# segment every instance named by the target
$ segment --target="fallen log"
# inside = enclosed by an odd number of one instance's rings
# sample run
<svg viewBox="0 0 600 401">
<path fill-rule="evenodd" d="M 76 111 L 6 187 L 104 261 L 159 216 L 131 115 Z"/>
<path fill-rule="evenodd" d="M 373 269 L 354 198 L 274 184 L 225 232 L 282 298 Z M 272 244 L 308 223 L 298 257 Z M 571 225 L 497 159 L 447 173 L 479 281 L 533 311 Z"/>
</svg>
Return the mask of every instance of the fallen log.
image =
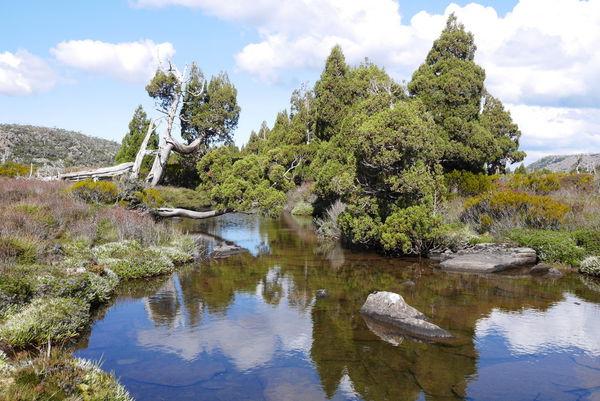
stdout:
<svg viewBox="0 0 600 401">
<path fill-rule="evenodd" d="M 176 208 L 159 208 L 153 210 L 153 213 L 161 217 L 183 217 L 195 219 L 204 219 L 221 215 L 231 212 L 231 210 L 213 210 L 201 212 L 186 209 Z"/>
<path fill-rule="evenodd" d="M 132 170 L 134 163 L 130 162 L 126 162 L 115 166 L 99 168 L 100 169 L 85 171 L 81 171 L 70 173 L 60 174 L 58 178 L 62 180 L 75 181 L 79 181 L 87 179 L 91 179 L 95 180 L 114 177 L 128 173 Z"/>
</svg>

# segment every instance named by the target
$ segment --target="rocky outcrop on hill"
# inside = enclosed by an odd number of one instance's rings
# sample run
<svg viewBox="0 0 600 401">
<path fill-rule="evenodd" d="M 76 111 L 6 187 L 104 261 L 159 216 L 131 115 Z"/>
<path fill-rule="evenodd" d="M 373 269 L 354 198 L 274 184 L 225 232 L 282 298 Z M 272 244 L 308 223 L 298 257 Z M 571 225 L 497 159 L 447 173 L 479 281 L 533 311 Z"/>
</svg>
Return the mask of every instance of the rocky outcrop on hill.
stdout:
<svg viewBox="0 0 600 401">
<path fill-rule="evenodd" d="M 90 167 L 111 165 L 119 148 L 119 144 L 113 141 L 87 136 L 78 132 L 63 130 L 65 129 L 13 124 L 0 124 L 0 162 L 11 161 L 24 164 L 32 163 L 38 166 L 54 166 L 58 168 L 74 166 Z"/>
<path fill-rule="evenodd" d="M 573 171 L 584 172 L 595 172 L 600 166 L 600 154 L 577 154 L 573 155 L 555 155 L 547 156 L 527 166 L 528 171 L 544 170 L 544 169 L 556 172 L 569 172 Z"/>
</svg>

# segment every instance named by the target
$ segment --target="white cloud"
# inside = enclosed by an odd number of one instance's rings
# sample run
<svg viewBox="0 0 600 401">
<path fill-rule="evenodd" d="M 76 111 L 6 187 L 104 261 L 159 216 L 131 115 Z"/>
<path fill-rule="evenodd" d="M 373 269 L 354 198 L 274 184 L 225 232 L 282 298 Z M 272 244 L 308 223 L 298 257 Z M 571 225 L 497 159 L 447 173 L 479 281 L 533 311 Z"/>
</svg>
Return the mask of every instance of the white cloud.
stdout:
<svg viewBox="0 0 600 401">
<path fill-rule="evenodd" d="M 262 0 L 251 2 L 240 0 L 223 1 L 211 0 L 137 0 L 136 6 L 159 7 L 174 5 L 199 8 L 208 14 L 227 20 L 240 21 L 255 27 L 261 36 L 260 41 L 246 45 L 235 57 L 240 68 L 264 79 L 274 79 L 283 69 L 320 67 L 324 58 L 335 43 L 341 44 L 349 60 L 356 63 L 366 56 L 385 66 L 401 78 L 410 78 L 411 73 L 423 60 L 431 44 L 442 28 L 447 15 L 454 11 L 469 30 L 474 31 L 479 49 L 477 59 L 488 71 L 488 87 L 505 101 L 535 104 L 580 103 L 597 104 L 600 98 L 600 54 L 596 50 L 600 37 L 600 1 L 564 0 L 549 1 L 539 0 L 520 0 L 513 10 L 504 16 L 499 16 L 493 8 L 471 3 L 463 7 L 450 3 L 443 16 L 422 11 L 403 24 L 401 13 L 403 0 L 372 0 L 368 2 L 356 0 Z"/>
<path fill-rule="evenodd" d="M 13 96 L 22 95 L 28 95 L 47 90 L 53 87 L 56 81 L 56 77 L 54 72 L 46 62 L 46 61 L 24 50 L 19 50 L 13 53 L 7 51 L 0 54 L 0 94 Z"/>
<path fill-rule="evenodd" d="M 521 141 L 521 147 L 527 150 L 528 156 L 526 162 L 532 162 L 544 156 L 552 154 L 572 154 L 598 152 L 600 148 L 600 108 L 574 108 L 520 105 L 514 105 L 508 104 L 507 107 L 511 112 L 512 117 L 518 124 L 523 134 Z"/>
<path fill-rule="evenodd" d="M 600 39 L 600 0 L 520 0 L 511 11 L 500 17 L 494 8 L 472 3 L 462 6 L 450 4 L 442 15 L 421 11 L 408 20 L 402 18 L 402 4 L 409 0 L 286 0 L 229 1 L 205 0 L 137 0 L 135 4 L 141 7 L 161 7 L 173 5 L 197 8 L 210 15 L 255 27 L 261 39 L 243 47 L 235 57 L 238 68 L 266 81 L 275 81 L 283 73 L 295 69 L 320 70 L 333 44 L 340 44 L 349 62 L 356 63 L 367 57 L 382 65 L 397 78 L 409 80 L 413 72 L 424 59 L 433 42 L 442 29 L 448 14 L 454 11 L 469 31 L 474 33 L 478 49 L 475 60 L 486 69 L 486 84 L 490 92 L 512 106 L 513 114 L 523 131 L 523 148 L 529 152 L 528 162 L 546 153 L 587 152 L 600 150 L 600 53 L 596 50 Z"/>
<path fill-rule="evenodd" d="M 62 42 L 50 50 L 57 60 L 69 66 L 87 71 L 110 75 L 128 81 L 144 81 L 151 77 L 159 64 L 165 62 L 173 57 L 175 50 L 172 44 L 168 42 L 162 43 L 156 43 L 151 40 L 142 40 L 134 42 L 110 43 L 92 40 L 73 40 Z"/>
</svg>

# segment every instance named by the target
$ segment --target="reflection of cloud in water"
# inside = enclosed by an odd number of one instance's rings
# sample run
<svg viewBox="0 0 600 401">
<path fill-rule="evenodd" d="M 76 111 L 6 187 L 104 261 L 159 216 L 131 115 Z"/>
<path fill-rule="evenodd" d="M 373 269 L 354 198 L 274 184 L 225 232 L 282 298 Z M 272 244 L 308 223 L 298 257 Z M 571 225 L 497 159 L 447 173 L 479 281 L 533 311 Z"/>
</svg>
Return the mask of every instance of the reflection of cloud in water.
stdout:
<svg viewBox="0 0 600 401">
<path fill-rule="evenodd" d="M 478 338 L 490 335 L 501 334 L 506 340 L 510 349 L 513 354 L 533 354 L 548 351 L 557 351 L 576 348 L 594 356 L 600 356 L 600 305 L 587 302 L 571 294 L 566 293 L 564 300 L 555 304 L 546 311 L 541 311 L 526 309 L 520 312 L 507 312 L 496 310 L 492 311 L 489 317 L 480 320 L 476 326 L 476 334 Z"/>
<path fill-rule="evenodd" d="M 312 343 L 312 330 L 311 309 L 301 310 L 292 308 L 286 299 L 292 284 L 290 279 L 281 276 L 274 271 L 270 271 L 266 280 L 279 280 L 283 295 L 282 300 L 276 305 L 267 304 L 261 296 L 263 283 L 257 285 L 256 295 L 236 294 L 235 298 L 224 316 L 206 315 L 199 326 L 179 325 L 170 327 L 160 326 L 138 332 L 138 343 L 144 347 L 161 349 L 175 354 L 188 361 L 194 360 L 203 352 L 220 352 L 232 360 L 238 369 L 243 370 L 254 368 L 270 361 L 278 351 L 285 352 L 301 352 L 308 360 Z"/>
</svg>

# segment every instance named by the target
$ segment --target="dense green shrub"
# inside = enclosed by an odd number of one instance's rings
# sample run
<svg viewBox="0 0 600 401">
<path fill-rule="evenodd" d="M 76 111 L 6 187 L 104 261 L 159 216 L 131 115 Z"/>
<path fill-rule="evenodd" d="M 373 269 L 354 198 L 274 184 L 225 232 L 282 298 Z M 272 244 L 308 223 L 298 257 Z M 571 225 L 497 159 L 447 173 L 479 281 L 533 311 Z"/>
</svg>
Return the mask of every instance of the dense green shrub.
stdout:
<svg viewBox="0 0 600 401">
<path fill-rule="evenodd" d="M 89 320 L 89 305 L 82 300 L 71 298 L 37 298 L 19 312 L 8 318 L 0 328 L 0 339 L 13 347 L 20 348 L 35 345 L 45 345 L 48 341 L 55 342 L 62 342 L 77 337 Z"/>
<path fill-rule="evenodd" d="M 455 170 L 444 175 L 447 188 L 451 193 L 455 193 L 461 196 L 475 196 L 490 191 L 495 188 L 495 184 L 498 180 L 500 176 L 496 175 L 478 174 L 467 171 Z"/>
<path fill-rule="evenodd" d="M 88 361 L 74 358 L 62 351 L 54 351 L 50 356 L 40 355 L 28 363 L 18 360 L 12 363 L 5 361 L 7 369 L 4 380 L 0 380 L 0 401 L 28 401 L 32 400 L 63 401 L 75 400 L 88 401 L 134 401 L 114 376 L 105 372 L 96 364 Z"/>
<path fill-rule="evenodd" d="M 581 263 L 579 267 L 579 272 L 589 275 L 594 276 L 600 276 L 600 257 L 596 256 L 591 256 L 584 259 Z"/>
<path fill-rule="evenodd" d="M 522 246 L 526 246 L 535 249 L 540 259 L 544 261 L 562 263 L 573 266 L 577 266 L 585 255 L 585 250 L 578 246 L 571 234 L 568 232 L 548 230 L 515 229 L 507 233 L 506 237 Z"/>
<path fill-rule="evenodd" d="M 133 192 L 133 196 L 136 202 L 137 203 L 149 209 L 153 209 L 161 207 L 165 205 L 165 201 L 160 190 L 156 188 L 145 188 L 141 190 Z"/>
<path fill-rule="evenodd" d="M 101 181 L 85 180 L 74 183 L 69 189 L 72 194 L 86 202 L 95 203 L 102 203 L 107 204 L 114 203 L 118 200 L 119 194 L 119 188 L 114 182 L 108 181 Z"/>
<path fill-rule="evenodd" d="M 431 249 L 435 248 L 442 235 L 442 222 L 441 217 L 435 214 L 429 207 L 423 206 L 413 206 L 395 212 L 388 216 L 381 228 L 381 243 L 385 251 L 406 254 L 414 254 L 419 255 L 424 254 Z"/>
<path fill-rule="evenodd" d="M 577 245 L 585 249 L 586 253 L 590 255 L 600 256 L 600 231 L 596 230 L 588 229 L 580 229 L 573 232 L 572 235 L 575 240 Z"/>
<path fill-rule="evenodd" d="M 32 264 L 37 260 L 38 250 L 36 244 L 32 241 L 27 239 L 8 236 L 0 236 L 0 262 L 14 262 L 22 264 Z"/>
<path fill-rule="evenodd" d="M 547 196 L 531 194 L 509 190 L 503 190 L 486 193 L 479 196 L 470 198 L 465 201 L 463 213 L 461 219 L 477 228 L 481 233 L 495 228 L 494 224 L 504 229 L 522 226 L 533 228 L 557 228 L 564 219 L 570 209 L 568 205 Z"/>
</svg>

